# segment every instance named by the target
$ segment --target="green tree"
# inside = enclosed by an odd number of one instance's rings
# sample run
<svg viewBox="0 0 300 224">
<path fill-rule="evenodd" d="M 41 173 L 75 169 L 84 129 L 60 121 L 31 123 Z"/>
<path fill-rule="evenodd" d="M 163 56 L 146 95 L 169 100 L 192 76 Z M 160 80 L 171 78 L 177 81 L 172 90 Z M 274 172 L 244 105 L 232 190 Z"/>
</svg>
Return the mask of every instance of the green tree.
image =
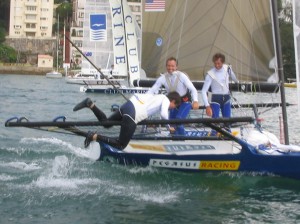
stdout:
<svg viewBox="0 0 300 224">
<path fill-rule="evenodd" d="M 8 46 L 1 44 L 0 45 L 0 61 L 7 63 L 15 63 L 17 60 L 17 52 L 12 48 Z"/>
<path fill-rule="evenodd" d="M 6 31 L 7 30 L 3 29 L 5 28 L 0 26 L 0 44 L 4 42 L 5 41 Z"/>
<path fill-rule="evenodd" d="M 60 4 L 66 2 L 70 2 L 66 0 L 54 0 L 54 4 Z"/>
<path fill-rule="evenodd" d="M 72 18 L 72 12 L 73 14 L 72 9 L 73 11 L 72 6 L 72 4 L 67 2 L 65 2 L 61 3 L 57 8 L 56 11 L 56 15 L 60 14 L 59 15 L 62 22 L 63 20 L 66 24 L 67 23 L 66 25 L 68 25 L 69 22 Z"/>
<path fill-rule="evenodd" d="M 56 9 L 55 14 L 56 12 L 56 15 L 57 19 L 59 14 L 59 31 L 62 31 L 64 28 L 65 25 L 67 31 L 68 30 L 70 29 L 70 22 L 72 19 L 72 12 L 73 14 L 72 4 L 66 1 L 63 1 Z M 53 33 L 54 35 L 57 31 L 57 23 L 53 24 Z"/>
</svg>

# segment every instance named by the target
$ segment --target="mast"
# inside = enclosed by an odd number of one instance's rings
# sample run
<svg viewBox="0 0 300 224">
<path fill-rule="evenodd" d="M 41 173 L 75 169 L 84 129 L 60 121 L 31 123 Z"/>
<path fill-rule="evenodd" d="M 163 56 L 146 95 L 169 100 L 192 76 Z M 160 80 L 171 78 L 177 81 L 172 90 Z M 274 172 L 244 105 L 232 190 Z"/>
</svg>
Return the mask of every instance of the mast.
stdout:
<svg viewBox="0 0 300 224">
<path fill-rule="evenodd" d="M 300 46 L 298 43 L 300 36 L 300 22 L 299 11 L 300 5 L 298 0 L 293 0 L 292 5 L 293 3 L 293 23 L 294 39 L 295 53 L 296 71 L 296 78 L 297 92 L 298 112 L 300 115 L 300 59 L 299 55 L 300 53 L 300 49 L 299 51 Z"/>
<path fill-rule="evenodd" d="M 283 124 L 284 132 L 284 136 L 285 144 L 289 145 L 288 128 L 287 118 L 286 103 L 285 95 L 284 82 L 283 62 L 282 58 L 281 41 L 280 34 L 278 17 L 278 13 L 277 0 L 271 0 L 272 11 L 273 21 L 274 36 L 275 42 L 275 55 L 277 55 L 278 74 L 279 80 L 279 86 L 281 95 L 282 109 Z"/>
<path fill-rule="evenodd" d="M 65 49 L 66 49 L 65 38 L 64 39 L 63 44 L 63 63 L 66 63 L 66 59 L 64 58 L 66 58 L 66 54 Z M 64 38 L 65 36 L 66 36 L 66 32 L 65 21 L 64 23 Z"/>
<path fill-rule="evenodd" d="M 56 46 L 57 44 L 56 49 L 56 69 L 58 72 L 58 52 L 59 48 L 58 50 L 59 46 L 58 48 L 59 44 L 59 15 L 58 13 L 58 17 L 57 30 L 57 41 Z"/>
</svg>

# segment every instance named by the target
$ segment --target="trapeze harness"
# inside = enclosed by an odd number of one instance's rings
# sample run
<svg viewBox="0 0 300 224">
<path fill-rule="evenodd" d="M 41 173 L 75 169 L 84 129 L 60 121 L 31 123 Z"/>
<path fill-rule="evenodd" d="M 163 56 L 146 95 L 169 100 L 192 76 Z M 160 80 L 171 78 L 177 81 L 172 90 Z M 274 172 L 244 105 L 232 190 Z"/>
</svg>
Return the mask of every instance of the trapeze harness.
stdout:
<svg viewBox="0 0 300 224">
<path fill-rule="evenodd" d="M 173 74 L 177 77 L 176 78 L 174 83 L 173 86 L 170 79 L 171 78 L 166 75 L 165 74 L 165 79 L 169 88 L 169 92 L 173 92 L 177 90 L 177 88 L 179 81 L 179 74 Z M 182 104 L 184 102 L 191 102 L 191 95 L 188 89 L 187 92 L 184 96 L 181 96 L 181 100 Z"/>
</svg>

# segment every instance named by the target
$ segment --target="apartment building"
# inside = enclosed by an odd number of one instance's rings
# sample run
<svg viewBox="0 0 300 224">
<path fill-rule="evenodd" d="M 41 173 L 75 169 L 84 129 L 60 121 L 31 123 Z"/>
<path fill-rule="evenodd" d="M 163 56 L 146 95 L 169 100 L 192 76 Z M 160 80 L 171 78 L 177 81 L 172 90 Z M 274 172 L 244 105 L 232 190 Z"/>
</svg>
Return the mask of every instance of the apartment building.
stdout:
<svg viewBox="0 0 300 224">
<path fill-rule="evenodd" d="M 10 13 L 10 17 L 9 38 L 52 38 L 53 11 L 54 5 L 54 0 L 11 0 Z"/>
</svg>

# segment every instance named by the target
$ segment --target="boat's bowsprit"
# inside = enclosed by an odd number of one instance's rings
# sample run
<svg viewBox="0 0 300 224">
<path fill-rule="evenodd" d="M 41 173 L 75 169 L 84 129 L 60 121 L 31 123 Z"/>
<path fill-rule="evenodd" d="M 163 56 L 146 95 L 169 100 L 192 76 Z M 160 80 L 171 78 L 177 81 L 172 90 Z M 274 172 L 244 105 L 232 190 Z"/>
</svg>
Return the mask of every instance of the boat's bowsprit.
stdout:
<svg viewBox="0 0 300 224">
<path fill-rule="evenodd" d="M 12 117 L 5 122 L 5 127 L 42 127 L 55 126 L 60 128 L 72 126 L 98 126 L 117 125 L 121 125 L 121 121 L 100 121 L 102 122 L 96 121 L 67 121 L 65 120 L 61 121 L 57 120 L 49 121 L 36 121 L 32 122 L 28 120 L 24 122 L 17 117 Z M 233 117 L 231 118 L 205 118 L 183 119 L 161 120 L 145 120 L 138 123 L 138 125 L 148 125 L 181 124 L 210 124 L 231 123 L 246 122 L 250 123 L 256 120 L 252 117 Z M 62 117 L 64 116 L 59 116 Z"/>
</svg>

